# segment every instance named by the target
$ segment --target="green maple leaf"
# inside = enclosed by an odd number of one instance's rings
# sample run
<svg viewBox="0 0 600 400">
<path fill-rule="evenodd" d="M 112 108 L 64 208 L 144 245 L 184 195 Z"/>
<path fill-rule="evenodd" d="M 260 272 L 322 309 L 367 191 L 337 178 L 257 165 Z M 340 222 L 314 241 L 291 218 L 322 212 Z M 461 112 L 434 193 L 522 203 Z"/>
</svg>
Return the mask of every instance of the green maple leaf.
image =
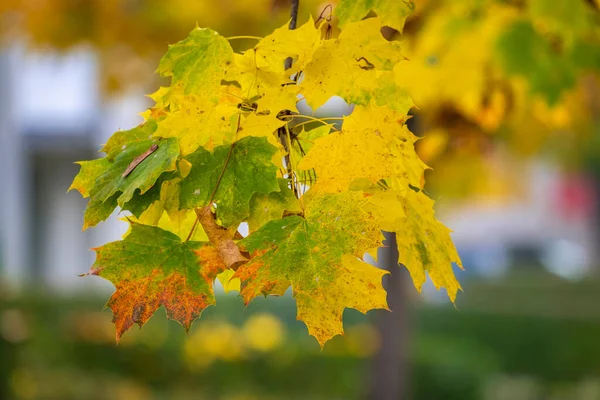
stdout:
<svg viewBox="0 0 600 400">
<path fill-rule="evenodd" d="M 139 127 L 133 130 L 134 134 L 129 136 L 132 140 L 128 142 L 124 140 L 109 142 L 105 148 L 108 152 L 108 157 L 80 163 L 81 168 L 70 189 L 76 189 L 85 197 L 91 197 L 84 216 L 84 229 L 95 225 L 108 217 L 117 205 L 127 209 L 126 204 L 131 201 L 135 194 L 142 195 L 151 189 L 162 174 L 176 169 L 176 161 L 179 154 L 179 147 L 176 139 L 169 139 L 158 141 L 147 139 L 142 141 L 137 133 L 143 128 Z M 157 145 L 156 150 L 143 159 L 129 174 L 125 175 L 125 172 L 135 159 L 150 149 L 152 145 Z M 141 199 L 135 199 L 134 203 L 130 203 L 131 207 Z M 153 196 L 147 196 L 146 200 Z"/>
<path fill-rule="evenodd" d="M 339 20 L 340 27 L 344 27 L 353 22 L 357 22 L 363 20 L 371 11 L 375 12 L 381 20 L 381 25 L 391 27 L 402 33 L 407 17 L 414 12 L 415 4 L 410 0 L 341 0 L 335 8 L 335 14 Z"/>
<path fill-rule="evenodd" d="M 338 194 L 317 193 L 310 200 L 305 211 L 305 217 L 293 216 L 269 222 L 239 243 L 254 257 L 250 262 L 240 267 L 234 276 L 241 279 L 242 289 L 240 293 L 246 303 L 260 294 L 281 294 L 291 283 L 297 301 L 299 318 L 307 324 L 309 331 L 322 345 L 333 336 L 343 333 L 341 318 L 344 308 L 349 307 L 365 312 L 374 308 L 387 308 L 385 291 L 381 285 L 381 278 L 386 272 L 361 261 L 363 255 L 379 246 L 382 238 L 375 217 L 361 208 L 366 202 L 359 192 L 347 192 Z"/>
<path fill-rule="evenodd" d="M 215 250 L 206 243 L 200 242 L 182 242 L 177 235 L 159 228 L 140 224 L 132 224 L 130 232 L 123 240 L 112 242 L 95 249 L 97 256 L 96 261 L 88 274 L 101 276 L 115 284 L 116 288 L 107 305 L 113 311 L 115 324 L 117 329 L 117 341 L 135 322 L 141 326 L 150 318 L 161 305 L 165 307 L 168 317 L 181 323 L 187 331 L 204 309 L 215 302 L 212 284 L 217 274 L 223 271 L 225 267 L 216 254 Z"/>
<path fill-rule="evenodd" d="M 228 41 L 213 30 L 202 28 L 195 28 L 187 38 L 169 47 L 167 52 L 160 61 L 158 71 L 162 76 L 172 77 L 170 91 L 176 90 L 188 94 L 193 93 L 199 97 L 218 99 L 221 81 L 226 78 L 226 70 L 233 58 L 233 52 Z"/>
<path fill-rule="evenodd" d="M 180 207 L 186 209 L 206 206 L 214 195 L 213 201 L 217 204 L 216 214 L 222 225 L 226 227 L 236 226 L 249 215 L 249 203 L 254 193 L 267 194 L 279 190 L 279 185 L 277 181 L 277 167 L 272 163 L 272 159 L 277 150 L 266 138 L 246 137 L 230 145 L 217 146 L 212 154 L 203 147 L 185 158 L 192 166 L 189 175 L 182 179 L 180 197 Z"/>
</svg>

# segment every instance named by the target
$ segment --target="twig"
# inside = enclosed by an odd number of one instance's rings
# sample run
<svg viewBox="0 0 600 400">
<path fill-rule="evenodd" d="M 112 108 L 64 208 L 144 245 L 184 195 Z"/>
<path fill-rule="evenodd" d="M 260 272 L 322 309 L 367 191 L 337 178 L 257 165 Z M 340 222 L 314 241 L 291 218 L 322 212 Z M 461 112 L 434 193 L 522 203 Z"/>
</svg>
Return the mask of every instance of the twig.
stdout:
<svg viewBox="0 0 600 400">
<path fill-rule="evenodd" d="M 291 18 L 289 24 L 289 29 L 292 30 L 296 29 L 298 16 L 299 2 L 299 0 L 291 0 L 291 9 L 290 14 Z M 290 57 L 285 60 L 285 68 L 286 70 L 292 67 L 292 58 Z"/>
<path fill-rule="evenodd" d="M 296 29 L 297 25 L 298 14 L 299 6 L 299 0 L 291 0 L 291 8 L 290 13 L 291 19 L 289 25 L 289 29 L 291 30 Z"/>
<path fill-rule="evenodd" d="M 196 214 L 196 218 L 190 231 L 185 240 L 185 242 L 189 241 L 191 238 L 196 228 L 199 221 L 199 219 L 197 215 Z"/>
<path fill-rule="evenodd" d="M 151 145 L 151 146 L 148 150 L 143 153 L 135 158 L 128 166 L 122 175 L 122 178 L 126 178 L 134 169 L 148 157 L 158 149 L 158 145 L 155 143 Z"/>
</svg>

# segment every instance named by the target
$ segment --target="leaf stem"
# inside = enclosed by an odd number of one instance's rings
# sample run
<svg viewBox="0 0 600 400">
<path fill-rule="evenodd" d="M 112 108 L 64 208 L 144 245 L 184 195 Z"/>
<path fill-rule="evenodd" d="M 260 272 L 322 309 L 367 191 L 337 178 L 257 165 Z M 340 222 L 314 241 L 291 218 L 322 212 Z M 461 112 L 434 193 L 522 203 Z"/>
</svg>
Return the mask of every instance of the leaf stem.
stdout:
<svg viewBox="0 0 600 400">
<path fill-rule="evenodd" d="M 259 40 L 259 41 L 263 39 L 262 37 L 252 36 L 232 36 L 225 39 L 230 40 L 235 40 L 244 39 Z"/>
<path fill-rule="evenodd" d="M 220 184 L 232 155 L 236 142 L 233 142 L 230 148 L 226 157 L 225 162 L 222 169 L 208 203 L 210 205 L 213 201 Z M 237 139 L 237 133 L 239 132 L 241 121 L 241 112 L 238 112 L 238 115 L 236 131 L 236 141 Z"/>
<path fill-rule="evenodd" d="M 299 2 L 299 0 L 291 0 L 290 19 L 289 25 L 289 29 L 292 30 L 296 29 L 298 16 Z M 289 57 L 285 60 L 285 70 L 291 68 L 292 64 L 292 59 L 293 58 Z"/>
<path fill-rule="evenodd" d="M 185 240 L 185 242 L 189 241 L 193 235 L 194 232 L 196 228 L 199 221 L 199 218 L 197 214 L 196 217 L 196 218 L 190 231 Z"/>
<path fill-rule="evenodd" d="M 343 120 L 343 118 L 341 117 L 336 117 L 318 118 L 306 115 L 291 115 L 289 116 L 285 116 L 283 117 L 298 118 L 306 118 L 310 120 L 311 121 L 306 121 L 295 125 L 295 127 L 304 125 L 311 122 L 316 121 L 328 126 L 336 131 L 340 131 L 335 126 L 324 121 L 327 120 Z"/>
</svg>

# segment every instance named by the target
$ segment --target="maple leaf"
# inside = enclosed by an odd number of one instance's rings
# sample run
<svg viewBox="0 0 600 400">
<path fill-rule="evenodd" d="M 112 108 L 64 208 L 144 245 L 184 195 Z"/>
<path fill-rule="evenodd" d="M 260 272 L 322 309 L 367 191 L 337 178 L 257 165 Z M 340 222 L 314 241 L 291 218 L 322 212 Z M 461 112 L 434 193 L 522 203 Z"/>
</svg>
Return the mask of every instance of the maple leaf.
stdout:
<svg viewBox="0 0 600 400">
<path fill-rule="evenodd" d="M 105 161 L 96 160 L 91 164 L 83 164 L 71 187 L 76 187 L 81 192 L 88 194 L 90 198 L 84 217 L 84 229 L 94 225 L 107 218 L 117 205 L 126 208 L 126 204 L 133 198 L 136 191 L 142 195 L 152 188 L 163 172 L 172 171 L 176 169 L 175 163 L 179 153 L 178 145 L 176 139 L 168 139 L 160 141 L 155 151 L 143 160 L 127 175 L 126 171 L 133 165 L 134 160 L 147 151 L 155 144 L 152 140 L 147 139 L 143 141 L 136 141 L 129 145 L 123 145 L 124 149 L 117 154 L 115 150 L 108 154 L 115 156 L 111 163 L 108 155 Z"/>
<path fill-rule="evenodd" d="M 167 52 L 160 61 L 158 71 L 162 76 L 172 77 L 169 94 L 194 94 L 199 97 L 209 99 L 216 103 L 219 96 L 219 88 L 227 70 L 227 66 L 233 61 L 233 51 L 228 41 L 213 30 L 202 28 L 195 28 L 186 39 L 170 46 Z"/>
<path fill-rule="evenodd" d="M 344 254 L 342 258 L 341 267 L 336 278 L 329 285 L 320 285 L 317 289 L 305 290 L 301 287 L 295 292 L 295 296 L 298 310 L 297 318 L 306 323 L 310 335 L 315 336 L 322 349 L 326 341 L 339 334 L 344 335 L 342 324 L 343 309 L 352 308 L 364 313 L 374 309 L 384 309 L 389 311 L 387 304 L 387 294 L 381 285 L 382 277 L 389 272 L 370 265 L 355 257 Z"/>
<path fill-rule="evenodd" d="M 279 191 L 279 186 L 277 180 L 277 168 L 271 161 L 273 156 L 277 151 L 276 147 L 270 144 L 266 138 L 246 137 L 231 145 L 217 146 L 212 154 L 204 148 L 199 148 L 196 152 L 184 158 L 193 165 L 189 174 L 181 181 L 180 203 L 181 207 L 188 209 L 207 206 L 212 200 L 216 205 L 217 216 L 223 226 L 230 227 L 239 225 L 249 214 L 249 201 L 255 193 L 268 194 L 274 191 Z"/>
<path fill-rule="evenodd" d="M 360 22 L 349 25 L 340 35 L 337 39 L 323 41 L 320 47 L 315 50 L 311 60 L 307 64 L 303 72 L 303 78 L 300 84 L 300 92 L 306 99 L 309 105 L 314 109 L 318 108 L 333 96 L 340 96 L 348 103 L 360 104 L 364 105 L 369 104 L 375 93 L 373 82 L 376 82 L 381 71 L 391 71 L 396 63 L 404 59 L 398 42 L 389 42 L 380 33 L 380 21 L 376 18 L 371 18 Z M 398 93 L 398 101 L 406 102 L 401 93 Z"/>
<path fill-rule="evenodd" d="M 333 336 L 343 333 L 341 316 L 344 309 L 350 307 L 365 312 L 373 308 L 387 308 L 384 289 L 381 284 L 381 278 L 386 272 L 361 261 L 363 255 L 380 245 L 382 237 L 375 217 L 361 208 L 367 201 L 357 191 L 334 194 L 315 192 L 306 205 L 305 217 L 291 216 L 269 222 L 238 243 L 254 257 L 246 264 L 241 266 L 234 276 L 241 279 L 241 295 L 246 303 L 260 294 L 282 294 L 291 283 L 298 306 L 298 317 L 307 324 L 309 331 L 322 345 Z"/>
<path fill-rule="evenodd" d="M 414 148 L 414 143 L 417 138 L 404 126 L 405 115 L 394 112 L 386 107 L 371 106 L 355 108 L 350 116 L 344 117 L 343 129 L 317 139 L 308 153 L 299 163 L 298 167 L 303 170 L 314 168 L 317 174 L 317 185 L 321 191 L 340 192 L 348 189 L 355 179 L 366 178 L 374 183 L 382 179 L 398 176 L 406 186 L 410 184 L 422 188 L 424 171 L 427 167 L 419 158 Z M 350 158 L 353 163 L 347 163 Z"/>
<path fill-rule="evenodd" d="M 407 17 L 413 13 L 415 8 L 414 3 L 410 0 L 341 0 L 339 4 L 335 7 L 335 14 L 339 20 L 340 27 L 344 29 L 349 23 L 360 21 L 368 15 L 372 11 L 376 13 L 381 20 L 381 25 L 391 27 L 402 33 Z"/>
<path fill-rule="evenodd" d="M 182 242 L 177 235 L 159 228 L 133 223 L 129 233 L 123 240 L 112 242 L 95 249 L 97 256 L 96 261 L 88 274 L 101 276 L 115 284 L 116 288 L 107 305 L 113 311 L 117 340 L 136 323 L 141 326 L 150 318 L 161 305 L 165 307 L 168 317 L 177 321 L 187 330 L 204 309 L 215 302 L 212 284 L 217 274 L 226 269 L 215 250 L 206 243 L 198 242 Z"/>
<path fill-rule="evenodd" d="M 461 288 L 452 270 L 452 263 L 456 263 L 462 269 L 462 264 L 450 236 L 451 230 L 439 222 L 434 216 L 433 201 L 421 191 L 408 190 L 404 206 L 405 219 L 396 220 L 390 227 L 390 231 L 395 232 L 399 254 L 399 262 L 406 266 L 410 273 L 415 285 L 419 291 L 426 280 L 425 271 L 429 275 L 436 288 L 445 288 L 451 300 L 455 301 L 457 293 Z"/>
<path fill-rule="evenodd" d="M 108 156 L 94 160 L 77 162 L 81 167 L 72 184 L 68 190 L 74 189 L 80 192 L 84 198 L 89 197 L 91 190 L 95 187 L 96 179 L 109 169 L 116 155 L 124 151 L 128 146 L 142 142 L 146 143 L 151 138 L 157 127 L 156 121 L 150 120 L 130 130 L 120 130 L 114 133 L 103 147 L 102 150 Z"/>
<path fill-rule="evenodd" d="M 434 201 L 421 191 L 392 188 L 385 190 L 378 188 L 372 187 L 365 191 L 370 194 L 367 198 L 368 206 L 366 206 L 379 220 L 379 229 L 396 233 L 397 245 L 399 253 L 399 263 L 403 264 L 408 270 L 416 288 L 420 291 L 428 274 L 437 289 L 446 288 L 449 298 L 454 302 L 457 294 L 461 288 L 453 273 L 452 263 L 456 263 L 462 270 L 462 264 L 450 236 L 451 231 L 436 219 L 433 207 Z"/>
<path fill-rule="evenodd" d="M 176 160 L 179 154 L 177 140 L 167 139 L 157 144 L 157 149 L 140 163 L 136 167 L 131 173 L 126 174 L 133 161 L 142 154 L 147 152 L 155 143 L 151 140 L 141 141 L 130 146 L 117 155 L 114 160 L 105 171 L 97 177 L 93 188 L 90 192 L 91 197 L 106 200 L 115 193 L 122 192 L 118 199 L 118 204 L 122 205 L 131 199 L 137 189 L 142 194 L 152 187 L 158 178 L 163 172 L 176 170 Z"/>
<path fill-rule="evenodd" d="M 78 162 L 81 167 L 69 190 L 76 189 L 85 197 L 91 197 L 84 215 L 84 230 L 108 218 L 112 212 L 117 206 L 132 211 L 134 215 L 139 216 L 145 208 L 158 199 L 161 185 L 164 181 L 174 178 L 176 174 L 169 172 L 175 169 L 175 164 L 178 154 L 176 141 L 172 140 L 155 142 L 151 138 L 157 126 L 155 121 L 151 120 L 132 129 L 123 131 L 117 131 L 108 141 L 102 150 L 106 153 L 106 157 L 90 161 Z M 156 149 L 149 152 L 155 144 Z"/>
</svg>

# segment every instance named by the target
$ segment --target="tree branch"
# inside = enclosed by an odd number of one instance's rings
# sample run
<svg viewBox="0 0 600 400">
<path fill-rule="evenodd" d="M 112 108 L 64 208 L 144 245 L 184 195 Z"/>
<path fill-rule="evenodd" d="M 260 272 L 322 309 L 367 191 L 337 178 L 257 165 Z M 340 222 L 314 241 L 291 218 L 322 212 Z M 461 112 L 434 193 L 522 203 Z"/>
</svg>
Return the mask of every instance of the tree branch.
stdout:
<svg viewBox="0 0 600 400">
<path fill-rule="evenodd" d="M 289 24 L 289 29 L 292 30 L 296 29 L 297 25 L 298 14 L 299 4 L 299 0 L 291 0 L 291 7 L 290 14 L 291 18 Z M 290 57 L 285 60 L 285 68 L 286 70 L 292 67 L 292 58 Z"/>
<path fill-rule="evenodd" d="M 285 161 L 287 173 L 292 183 L 292 189 L 298 198 L 300 197 L 298 193 L 296 193 L 296 189 L 294 185 L 294 177 L 292 176 L 293 172 L 291 166 L 290 155 L 292 150 L 292 146 L 291 142 L 288 144 L 286 136 L 286 130 L 282 128 L 279 128 L 277 133 L 280 142 L 287 153 L 284 157 Z M 291 18 L 289 24 L 289 29 L 294 30 L 297 25 L 298 12 L 299 4 L 299 0 L 291 0 L 291 8 L 290 12 Z M 293 61 L 291 57 L 288 57 L 284 63 L 285 70 L 290 69 Z"/>
</svg>

